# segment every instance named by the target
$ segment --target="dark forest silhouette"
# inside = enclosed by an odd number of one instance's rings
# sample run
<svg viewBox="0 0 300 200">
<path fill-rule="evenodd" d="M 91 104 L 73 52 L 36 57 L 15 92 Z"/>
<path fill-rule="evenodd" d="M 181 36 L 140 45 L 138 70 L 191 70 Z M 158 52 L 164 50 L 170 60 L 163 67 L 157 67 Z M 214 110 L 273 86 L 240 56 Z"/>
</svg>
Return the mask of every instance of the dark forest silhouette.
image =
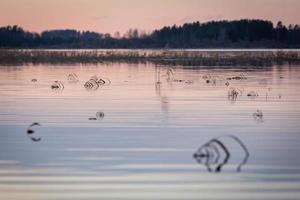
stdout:
<svg viewBox="0 0 300 200">
<path fill-rule="evenodd" d="M 45 31 L 40 34 L 26 31 L 22 28 L 17 26 L 0 27 L 0 47 L 3 48 L 300 48 L 300 27 L 297 25 L 290 25 L 287 27 L 279 21 L 275 27 L 271 21 L 259 20 L 237 20 L 235 21 L 215 21 L 204 23 L 197 22 L 193 23 L 187 23 L 181 26 L 162 27 L 164 28 L 154 31 L 150 34 L 139 33 L 137 29 L 131 29 L 121 38 L 118 33 L 114 38 L 109 34 L 105 34 L 87 31 L 81 31 L 67 29 L 65 30 L 55 30 Z"/>
</svg>

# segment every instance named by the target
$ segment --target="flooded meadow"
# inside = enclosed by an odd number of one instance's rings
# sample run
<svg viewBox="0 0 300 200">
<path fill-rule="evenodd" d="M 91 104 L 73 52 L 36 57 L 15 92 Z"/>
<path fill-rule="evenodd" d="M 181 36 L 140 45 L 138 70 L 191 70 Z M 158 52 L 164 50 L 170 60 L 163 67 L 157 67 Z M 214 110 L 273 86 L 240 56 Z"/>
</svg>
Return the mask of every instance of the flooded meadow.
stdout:
<svg viewBox="0 0 300 200">
<path fill-rule="evenodd" d="M 249 199 L 300 199 L 300 161 L 298 157 L 300 150 L 300 65 L 296 63 L 288 63 L 261 65 L 242 65 L 238 63 L 234 65 L 200 65 L 178 64 L 146 60 L 130 62 L 119 62 L 57 63 L 40 62 L 1 64 L 0 69 L 0 199 L 11 200 L 70 199 L 141 200 L 164 199 L 169 200 L 228 199 L 232 200 Z"/>
</svg>

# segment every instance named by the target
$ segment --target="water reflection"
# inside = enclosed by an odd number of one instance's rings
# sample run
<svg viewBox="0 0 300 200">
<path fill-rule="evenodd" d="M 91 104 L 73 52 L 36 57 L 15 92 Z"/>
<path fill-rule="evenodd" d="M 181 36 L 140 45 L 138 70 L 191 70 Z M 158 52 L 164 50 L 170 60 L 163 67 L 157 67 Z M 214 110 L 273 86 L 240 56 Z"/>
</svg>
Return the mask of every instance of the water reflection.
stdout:
<svg viewBox="0 0 300 200">
<path fill-rule="evenodd" d="M 169 101 L 167 93 L 165 89 L 163 89 L 163 85 L 170 84 L 173 79 L 173 71 L 172 69 L 168 69 L 166 75 L 167 76 L 163 75 L 163 79 L 164 78 L 166 77 L 165 81 L 162 81 L 161 78 L 161 70 L 162 70 L 160 66 L 156 66 L 155 69 L 155 92 L 160 101 L 161 107 L 162 112 L 166 119 L 168 118 L 169 106 Z"/>
<path fill-rule="evenodd" d="M 150 63 L 138 64 L 116 63 L 97 64 L 99 65 L 80 65 L 0 66 L 0 199 L 39 199 L 44 196 L 54 199 L 91 199 L 202 199 L 273 199 L 275 193 L 277 199 L 295 199 L 299 196 L 300 170 L 300 160 L 295 158 L 300 151 L 299 144 L 300 95 L 299 91 L 300 79 L 300 66 L 291 66 L 255 67 L 247 66 L 222 68 L 218 67 L 185 66 L 175 67 L 156 65 Z M 100 86 L 97 92 L 89 93 L 83 86 L 93 75 L 99 75 L 96 79 L 108 77 L 112 84 L 108 87 Z M 200 167 L 191 156 L 197 147 L 214 138 L 202 151 Z M 216 137 L 224 134 L 231 134 L 243 140 L 252 157 L 247 156 L 244 150 L 234 139 Z M 54 95 L 50 86 L 57 80 L 65 84 L 65 90 Z M 253 113 L 258 109 L 262 111 L 264 123 L 257 123 L 254 119 Z M 68 75 L 74 73 L 79 79 L 78 85 L 68 81 Z M 32 126 L 29 136 L 26 131 L 31 122 L 38 122 L 41 126 Z M 234 88 L 233 97 L 234 104 L 228 101 L 228 92 Z M 246 95 L 253 90 L 259 95 L 253 100 Z M 247 79 L 240 80 L 227 80 L 228 77 L 240 77 L 242 73 Z M 42 138 L 42 142 L 32 142 L 28 137 Z M 96 119 L 95 124 L 88 120 L 88 117 Z M 216 175 L 206 171 L 223 172 Z M 216 84 L 207 84 L 206 79 L 213 83 L 215 78 Z M 30 82 L 34 77 L 38 82 Z M 243 173 L 234 173 L 240 169 Z M 223 149 L 221 142 L 229 154 Z"/>
</svg>

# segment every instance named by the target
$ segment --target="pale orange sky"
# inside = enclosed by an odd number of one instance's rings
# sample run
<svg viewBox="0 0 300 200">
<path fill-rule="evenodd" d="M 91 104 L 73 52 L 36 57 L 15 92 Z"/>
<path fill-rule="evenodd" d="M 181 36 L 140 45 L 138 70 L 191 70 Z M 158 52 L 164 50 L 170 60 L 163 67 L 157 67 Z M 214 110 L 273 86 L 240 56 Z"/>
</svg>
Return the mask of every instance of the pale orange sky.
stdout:
<svg viewBox="0 0 300 200">
<path fill-rule="evenodd" d="M 179 24 L 196 21 L 204 22 L 212 20 L 250 18 L 271 20 L 275 23 L 280 20 L 287 24 L 300 24 L 300 0 L 0 0 L 0 26 L 11 25 L 19 25 L 28 30 L 40 32 L 40 31 L 49 29 L 72 28 L 80 30 L 88 30 L 113 33 L 117 31 L 123 33 L 130 28 L 135 28 L 148 31 L 167 25 Z"/>
</svg>

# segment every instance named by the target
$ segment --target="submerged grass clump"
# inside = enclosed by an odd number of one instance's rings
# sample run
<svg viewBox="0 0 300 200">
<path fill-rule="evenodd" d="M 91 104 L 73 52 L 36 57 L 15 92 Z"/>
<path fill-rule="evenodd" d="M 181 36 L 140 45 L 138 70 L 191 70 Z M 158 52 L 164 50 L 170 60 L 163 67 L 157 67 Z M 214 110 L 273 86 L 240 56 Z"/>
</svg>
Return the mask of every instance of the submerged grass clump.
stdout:
<svg viewBox="0 0 300 200">
<path fill-rule="evenodd" d="M 102 77 L 92 76 L 84 85 L 85 88 L 89 90 L 96 90 L 101 86 L 107 86 L 111 84 L 111 83 L 110 79 Z"/>
<path fill-rule="evenodd" d="M 287 63 L 292 64 L 300 64 L 300 52 L 290 51 L 268 51 L 264 52 L 246 51 L 222 51 L 214 52 L 216 51 L 166 50 L 39 50 L 0 50 L 0 64 L 38 64 L 42 63 L 59 64 L 64 63 L 68 64 L 81 63 L 92 64 L 90 63 L 113 62 L 152 62 L 156 64 L 176 65 L 195 66 L 233 66 L 237 65 L 254 66 L 270 66 L 274 64 L 283 64 Z M 238 79 L 242 77 L 231 77 Z"/>
<path fill-rule="evenodd" d="M 104 112 L 100 111 L 96 113 L 96 116 L 97 120 L 103 120 L 105 115 Z"/>
<path fill-rule="evenodd" d="M 51 89 L 56 91 L 60 91 L 64 90 L 64 84 L 63 83 L 59 81 L 56 81 L 51 85 Z"/>
<path fill-rule="evenodd" d="M 87 81 L 84 85 L 84 87 L 88 90 L 97 90 L 99 87 L 99 85 L 97 81 L 93 79 L 91 79 Z"/>
<path fill-rule="evenodd" d="M 244 157 L 241 162 L 237 165 L 236 171 L 240 173 L 242 166 L 246 164 L 250 155 L 250 154 L 246 146 L 240 139 L 235 136 L 229 135 L 224 135 L 226 136 L 221 136 L 210 140 L 199 148 L 194 154 L 193 156 L 199 164 L 204 164 L 209 172 L 220 172 L 222 171 L 222 167 L 226 165 L 229 162 L 231 155 L 230 149 L 225 144 L 222 140 L 225 138 L 228 138 L 239 144 L 241 148 L 244 152 Z"/>
<path fill-rule="evenodd" d="M 257 110 L 257 111 L 253 113 L 253 117 L 255 121 L 259 122 L 263 122 L 263 116 L 264 116 L 262 111 L 261 110 Z"/>
<path fill-rule="evenodd" d="M 243 96 L 244 90 L 244 88 L 230 88 L 228 91 L 227 97 L 228 95 L 228 100 L 229 100 L 233 103 L 237 100 L 238 96 Z"/>
<path fill-rule="evenodd" d="M 78 77 L 75 73 L 70 73 L 72 74 L 69 74 L 67 78 L 70 83 L 75 83 L 79 82 L 79 78 Z"/>
<path fill-rule="evenodd" d="M 41 126 L 39 123 L 35 122 L 36 123 L 32 123 L 27 129 L 27 135 L 31 141 L 32 140 L 33 142 L 37 142 L 41 141 L 42 138 L 40 137 L 35 137 L 34 135 L 35 131 L 33 129 L 34 126 Z"/>
<path fill-rule="evenodd" d="M 100 111 L 96 113 L 96 117 L 92 117 L 88 118 L 90 121 L 94 121 L 99 120 L 99 121 L 103 120 L 105 115 L 104 112 Z"/>
<path fill-rule="evenodd" d="M 238 90 L 234 88 L 230 88 L 228 92 L 228 99 L 233 102 L 236 101 L 239 95 L 240 94 Z"/>
</svg>

